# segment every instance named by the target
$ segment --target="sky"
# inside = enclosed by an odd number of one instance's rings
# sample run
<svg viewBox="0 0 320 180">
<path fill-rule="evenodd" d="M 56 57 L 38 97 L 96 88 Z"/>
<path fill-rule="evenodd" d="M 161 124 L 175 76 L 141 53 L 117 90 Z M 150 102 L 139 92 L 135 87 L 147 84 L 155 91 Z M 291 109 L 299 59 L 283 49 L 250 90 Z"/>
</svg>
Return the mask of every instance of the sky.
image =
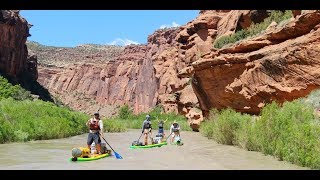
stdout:
<svg viewBox="0 0 320 180">
<path fill-rule="evenodd" d="M 175 27 L 184 25 L 198 16 L 199 10 L 23 10 L 19 12 L 28 22 L 33 25 L 30 29 L 31 37 L 27 37 L 29 41 L 35 41 L 41 44 L 49 46 L 68 47 L 74 47 L 78 45 L 85 44 L 124 45 L 133 44 L 146 44 L 148 35 L 152 34 L 155 30 L 166 27 Z"/>
</svg>

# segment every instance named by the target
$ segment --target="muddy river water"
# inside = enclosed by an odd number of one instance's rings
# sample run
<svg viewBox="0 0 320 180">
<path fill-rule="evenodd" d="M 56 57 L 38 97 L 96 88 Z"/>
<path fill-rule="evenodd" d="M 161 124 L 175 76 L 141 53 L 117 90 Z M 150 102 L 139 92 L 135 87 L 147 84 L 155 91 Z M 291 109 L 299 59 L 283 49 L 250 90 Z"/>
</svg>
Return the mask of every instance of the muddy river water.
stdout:
<svg viewBox="0 0 320 180">
<path fill-rule="evenodd" d="M 100 170 L 104 169 L 111 170 L 138 170 L 142 169 L 163 170 L 183 170 L 187 169 L 198 170 L 228 170 L 267 169 L 274 170 L 272 169 L 290 170 L 307 169 L 287 162 L 279 161 L 275 158 L 270 156 L 266 156 L 261 153 L 247 151 L 237 147 L 218 144 L 212 140 L 208 140 L 199 133 L 193 132 L 181 132 L 181 137 L 184 143 L 183 146 L 168 145 L 156 148 L 142 149 L 128 149 L 133 141 L 138 139 L 140 132 L 139 130 L 129 130 L 128 132 L 122 133 L 105 133 L 105 138 L 115 151 L 124 158 L 120 160 L 112 156 L 94 161 L 82 162 L 71 162 L 67 160 L 71 155 L 71 149 L 74 147 L 85 147 L 87 134 L 62 139 L 35 141 L 20 143 L 0 144 L 0 170 L 10 169 L 14 170 L 19 169 L 36 170 L 40 169 L 47 170 L 64 170 L 68 169 L 75 170 L 83 169 L 90 170 Z"/>
</svg>

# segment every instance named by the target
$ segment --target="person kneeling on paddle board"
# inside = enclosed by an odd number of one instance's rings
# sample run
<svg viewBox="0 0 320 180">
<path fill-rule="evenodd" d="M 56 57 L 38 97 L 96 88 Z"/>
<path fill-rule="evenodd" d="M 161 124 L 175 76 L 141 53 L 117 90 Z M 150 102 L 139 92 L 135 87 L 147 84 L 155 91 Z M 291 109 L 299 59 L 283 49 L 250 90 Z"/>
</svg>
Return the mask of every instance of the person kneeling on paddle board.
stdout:
<svg viewBox="0 0 320 180">
<path fill-rule="evenodd" d="M 170 134 L 172 134 L 171 143 L 173 143 L 175 137 L 180 137 L 180 127 L 178 123 L 177 123 L 175 119 L 174 121 L 170 128 Z"/>
<path fill-rule="evenodd" d="M 151 131 L 152 127 L 151 126 L 151 122 L 150 115 L 146 115 L 146 119 L 143 122 L 142 128 L 142 132 L 144 135 L 144 145 L 148 145 L 148 136 L 150 133 L 150 138 L 152 137 L 152 133 Z"/>
<path fill-rule="evenodd" d="M 100 133 L 102 137 L 103 135 L 103 123 L 99 116 L 99 113 L 94 113 L 94 118 L 89 119 L 86 124 L 89 128 L 89 132 L 87 141 L 87 145 L 89 149 L 91 149 L 91 145 L 94 141 L 95 143 L 96 149 L 98 154 L 101 154 L 101 144 Z"/>
</svg>

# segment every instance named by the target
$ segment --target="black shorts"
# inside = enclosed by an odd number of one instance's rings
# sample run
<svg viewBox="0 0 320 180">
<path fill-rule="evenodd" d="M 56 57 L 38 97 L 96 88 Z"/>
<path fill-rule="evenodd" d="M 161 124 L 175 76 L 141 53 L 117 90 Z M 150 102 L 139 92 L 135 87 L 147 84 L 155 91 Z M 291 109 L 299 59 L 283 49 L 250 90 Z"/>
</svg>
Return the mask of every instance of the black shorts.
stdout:
<svg viewBox="0 0 320 180">
<path fill-rule="evenodd" d="M 101 143 L 101 138 L 100 140 L 99 132 L 97 133 L 90 133 L 88 134 L 87 145 L 91 145 L 93 142 L 94 141 L 96 145 Z"/>
<path fill-rule="evenodd" d="M 163 134 L 164 133 L 164 129 L 163 128 L 159 128 L 158 131 L 158 133 Z"/>
</svg>

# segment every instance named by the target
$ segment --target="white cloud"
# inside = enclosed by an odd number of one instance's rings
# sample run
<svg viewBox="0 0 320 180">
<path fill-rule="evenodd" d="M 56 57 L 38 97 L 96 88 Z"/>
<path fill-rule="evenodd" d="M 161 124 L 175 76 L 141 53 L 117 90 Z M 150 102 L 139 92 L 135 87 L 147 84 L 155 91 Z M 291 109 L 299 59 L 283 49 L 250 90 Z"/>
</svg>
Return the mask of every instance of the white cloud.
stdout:
<svg viewBox="0 0 320 180">
<path fill-rule="evenodd" d="M 165 24 L 160 26 L 160 29 L 169 28 L 174 27 L 178 27 L 181 25 L 179 24 L 174 21 L 173 21 L 171 25 L 169 24 Z"/>
<path fill-rule="evenodd" d="M 181 25 L 175 22 L 172 22 L 172 27 L 177 27 Z"/>
<path fill-rule="evenodd" d="M 161 24 L 160 29 L 163 29 L 167 27 L 167 25 L 162 25 Z"/>
<path fill-rule="evenodd" d="M 124 39 L 118 38 L 114 40 L 111 42 L 107 44 L 109 45 L 113 45 L 126 46 L 132 44 L 136 44 L 134 45 L 139 44 L 138 42 L 127 39 Z"/>
</svg>

